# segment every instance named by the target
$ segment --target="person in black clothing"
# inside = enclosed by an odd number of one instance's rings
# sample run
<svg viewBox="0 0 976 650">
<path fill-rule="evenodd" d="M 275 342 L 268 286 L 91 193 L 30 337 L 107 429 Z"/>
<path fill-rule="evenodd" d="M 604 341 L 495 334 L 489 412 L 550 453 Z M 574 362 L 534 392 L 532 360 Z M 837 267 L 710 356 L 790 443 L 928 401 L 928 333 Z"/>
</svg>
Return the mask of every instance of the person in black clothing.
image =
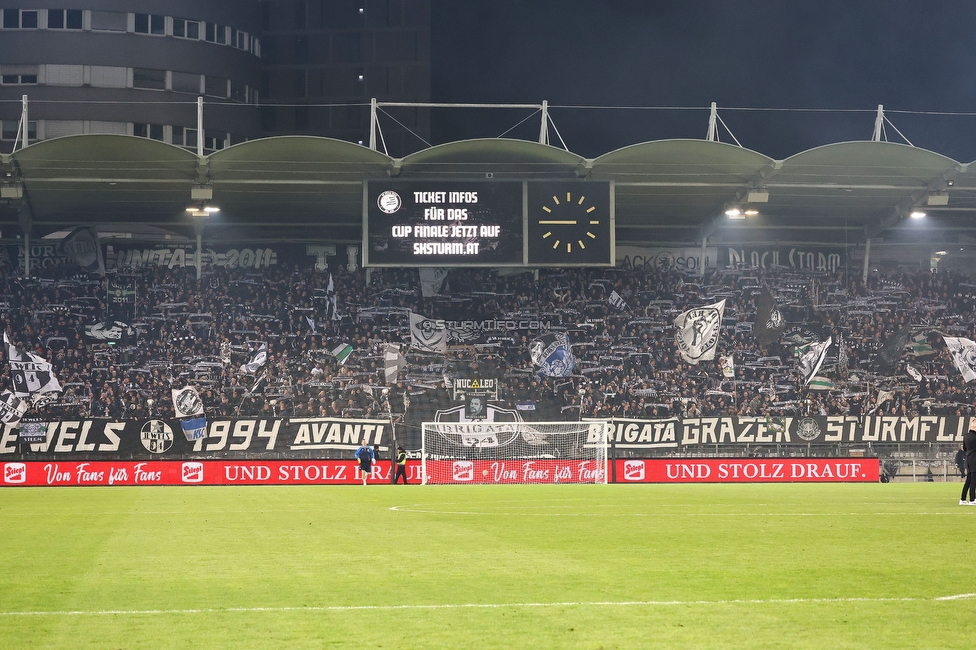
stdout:
<svg viewBox="0 0 976 650">
<path fill-rule="evenodd" d="M 976 482 L 974 482 L 974 473 L 976 473 L 976 420 L 973 420 L 968 431 L 964 434 L 963 441 L 963 448 L 966 454 L 967 468 L 966 478 L 960 499 L 960 505 L 976 505 Z"/>
<path fill-rule="evenodd" d="M 961 478 L 964 480 L 966 476 L 966 456 L 965 449 L 961 446 L 956 453 L 955 457 L 955 461 Z"/>
<path fill-rule="evenodd" d="M 408 485 L 406 470 L 407 457 L 404 449 L 401 445 L 397 447 L 396 464 L 396 469 L 394 479 L 394 484 L 398 483 L 400 477 L 402 476 L 404 485 Z"/>
</svg>

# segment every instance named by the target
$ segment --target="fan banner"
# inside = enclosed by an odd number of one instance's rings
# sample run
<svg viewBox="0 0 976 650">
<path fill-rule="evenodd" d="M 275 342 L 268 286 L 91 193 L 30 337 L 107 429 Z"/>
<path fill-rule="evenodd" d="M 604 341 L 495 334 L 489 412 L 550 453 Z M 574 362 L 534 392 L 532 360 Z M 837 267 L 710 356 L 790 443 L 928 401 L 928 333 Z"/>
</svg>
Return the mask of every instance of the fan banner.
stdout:
<svg viewBox="0 0 976 650">
<path fill-rule="evenodd" d="M 785 329 L 786 321 L 768 287 L 763 284 L 761 294 L 757 300 L 756 317 L 753 328 L 753 334 L 762 348 L 767 348 L 779 338 Z"/>
<path fill-rule="evenodd" d="M 808 385 L 820 369 L 826 357 L 828 350 L 832 343 L 832 338 L 828 337 L 826 341 L 811 344 L 800 350 L 799 361 L 799 369 L 804 379 L 803 384 Z"/>
<path fill-rule="evenodd" d="M 615 418 L 611 420 L 610 444 L 618 450 L 631 450 L 636 453 L 665 449 L 698 450 L 751 445 L 792 446 L 843 444 L 928 443 L 959 443 L 973 418 L 962 416 L 837 416 L 704 417 L 700 418 L 625 419 Z"/>
<path fill-rule="evenodd" d="M 410 346 L 423 352 L 442 354 L 447 352 L 448 334 L 446 329 L 441 322 L 429 319 L 418 313 L 410 312 L 409 316 L 411 339 Z"/>
<path fill-rule="evenodd" d="M 250 361 L 241 366 L 241 372 L 254 375 L 260 368 L 264 366 L 267 360 L 267 344 L 262 342 L 254 352 Z"/>
<path fill-rule="evenodd" d="M 5 390 L 0 395 L 0 422 L 2 422 L 15 427 L 19 425 L 20 420 L 26 412 L 29 406 L 28 402 L 10 392 Z"/>
<path fill-rule="evenodd" d="M 47 460 L 72 459 L 76 460 L 189 458 L 307 458 L 311 455 L 320 458 L 350 458 L 363 439 L 382 455 L 388 453 L 394 431 L 389 420 L 327 418 L 201 418 L 188 419 L 157 419 L 118 421 L 107 419 L 66 420 L 43 423 L 20 422 L 20 429 L 43 427 L 28 445 L 19 435 L 16 427 L 6 424 L 0 432 L 0 459 Z"/>
<path fill-rule="evenodd" d="M 172 399 L 175 413 L 177 418 L 188 418 L 195 416 L 202 415 L 204 411 L 203 403 L 196 389 L 190 385 L 181 389 L 172 389 Z"/>
<path fill-rule="evenodd" d="M 563 377 L 570 376 L 575 368 L 575 359 L 568 336 L 564 333 L 548 333 L 534 340 L 529 343 L 529 355 L 534 367 L 540 376 Z"/>
<path fill-rule="evenodd" d="M 811 458 L 719 459 L 709 458 L 705 459 L 621 459 L 615 462 L 616 479 L 618 483 L 740 483 L 800 482 L 879 482 L 880 466 L 877 458 Z"/>
<path fill-rule="evenodd" d="M 156 419 L 119 421 L 101 418 L 42 422 L 20 421 L 20 429 L 7 423 L 0 430 L 0 461 L 24 461 L 101 460 L 298 459 L 307 458 L 350 459 L 363 439 L 377 450 L 381 458 L 387 458 L 395 430 L 388 419 L 298 418 L 207 418 L 200 438 L 188 440 L 180 419 Z M 609 443 L 619 457 L 678 452 L 699 453 L 754 448 L 805 450 L 808 446 L 847 445 L 878 445 L 908 443 L 960 443 L 973 418 L 953 416 L 873 416 L 747 417 L 720 417 L 611 420 Z M 454 452 L 461 454 L 494 444 L 503 445 L 511 440 L 516 422 L 458 422 L 442 424 L 453 427 Z M 397 428 L 397 437 L 407 436 L 409 432 Z M 19 434 L 30 430 L 30 443 Z"/>
<path fill-rule="evenodd" d="M 8 356 L 11 378 L 14 387 L 13 394 L 19 397 L 26 397 L 32 394 L 39 393 L 59 392 L 63 389 L 54 374 L 52 364 L 40 356 L 26 351 L 16 346 L 8 340 L 7 333 L 4 333 L 4 340 L 7 345 Z"/>
<path fill-rule="evenodd" d="M 60 242 L 60 251 L 89 274 L 105 276 L 105 264 L 97 233 L 93 228 L 84 226 L 74 229 Z"/>
<path fill-rule="evenodd" d="M 891 375 L 894 372 L 907 344 L 909 343 L 911 336 L 911 326 L 909 325 L 892 334 L 884 341 L 875 358 L 873 364 L 874 368 L 880 373 Z"/>
<path fill-rule="evenodd" d="M 135 319 L 137 292 L 137 282 L 136 277 L 117 275 L 106 279 L 106 299 L 110 321 L 120 321 L 124 323 L 132 323 Z"/>
<path fill-rule="evenodd" d="M 962 375 L 965 383 L 969 382 L 976 378 L 976 342 L 967 338 L 946 336 L 944 339 L 947 347 L 953 358 L 954 363 Z"/>
<path fill-rule="evenodd" d="M 675 338 L 680 355 L 689 364 L 696 365 L 701 361 L 708 361 L 714 359 L 718 343 L 721 336 L 721 327 L 725 306 L 725 299 L 719 302 L 711 305 L 690 309 L 678 315 L 674 322 L 676 330 Z"/>
</svg>

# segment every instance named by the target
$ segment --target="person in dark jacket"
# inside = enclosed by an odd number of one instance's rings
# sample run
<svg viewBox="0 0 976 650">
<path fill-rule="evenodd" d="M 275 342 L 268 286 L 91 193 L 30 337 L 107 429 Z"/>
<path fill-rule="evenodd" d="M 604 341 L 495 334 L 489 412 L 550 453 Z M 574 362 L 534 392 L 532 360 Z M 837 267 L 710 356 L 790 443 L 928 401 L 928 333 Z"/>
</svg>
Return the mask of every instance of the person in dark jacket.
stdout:
<svg viewBox="0 0 976 650">
<path fill-rule="evenodd" d="M 368 446 L 364 438 L 355 455 L 357 459 L 364 487 L 367 483 L 367 479 L 371 472 L 372 465 L 375 461 L 375 455 L 372 447 Z"/>
<path fill-rule="evenodd" d="M 408 485 L 406 469 L 407 457 L 404 448 L 398 445 L 396 459 L 395 463 L 396 467 L 394 479 L 394 484 L 398 483 L 400 477 L 402 476 L 404 485 Z"/>
<path fill-rule="evenodd" d="M 974 481 L 974 473 L 976 473 L 976 419 L 971 421 L 969 430 L 964 434 L 963 441 L 963 448 L 966 454 L 967 468 L 966 477 L 960 499 L 960 505 L 976 505 L 976 481 Z"/>
<path fill-rule="evenodd" d="M 966 474 L 966 455 L 965 450 L 961 445 L 959 449 L 956 453 L 955 460 L 961 479 L 965 480 Z"/>
</svg>

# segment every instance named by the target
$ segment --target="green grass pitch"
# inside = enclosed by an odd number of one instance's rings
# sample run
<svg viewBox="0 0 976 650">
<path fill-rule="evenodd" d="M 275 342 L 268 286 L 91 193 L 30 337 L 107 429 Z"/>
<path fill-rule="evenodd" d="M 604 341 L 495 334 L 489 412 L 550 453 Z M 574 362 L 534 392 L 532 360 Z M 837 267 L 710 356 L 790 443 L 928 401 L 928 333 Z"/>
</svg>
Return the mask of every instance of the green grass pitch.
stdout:
<svg viewBox="0 0 976 650">
<path fill-rule="evenodd" d="M 636 648 L 640 647 L 841 648 L 967 648 L 972 645 L 976 592 L 971 566 L 976 546 L 976 507 L 957 506 L 960 484 L 617 485 L 82 488 L 0 489 L 0 648 Z"/>
</svg>

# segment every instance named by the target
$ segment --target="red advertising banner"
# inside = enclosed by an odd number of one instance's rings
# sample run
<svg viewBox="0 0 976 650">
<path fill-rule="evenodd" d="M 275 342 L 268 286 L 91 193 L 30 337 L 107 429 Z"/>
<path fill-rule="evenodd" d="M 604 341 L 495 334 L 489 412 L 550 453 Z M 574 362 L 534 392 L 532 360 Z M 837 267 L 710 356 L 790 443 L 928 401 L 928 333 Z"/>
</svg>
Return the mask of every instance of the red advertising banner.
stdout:
<svg viewBox="0 0 976 650">
<path fill-rule="evenodd" d="M 750 459 L 727 458 L 723 459 L 620 459 L 616 461 L 616 479 L 618 483 L 732 483 L 755 482 L 879 482 L 879 462 L 877 458 L 844 458 L 834 459 L 812 458 L 784 458 Z"/>
<path fill-rule="evenodd" d="M 44 461 L 2 463 L 0 486 L 76 486 L 145 485 L 348 485 L 361 484 L 356 464 L 349 460 L 203 460 L 199 461 Z M 374 467 L 367 482 L 374 484 L 390 483 L 390 461 L 379 461 Z M 420 464 L 408 462 L 408 482 L 420 484 Z"/>
<path fill-rule="evenodd" d="M 604 461 L 583 460 L 530 459 L 528 460 L 428 460 L 426 464 L 428 483 L 604 483 L 606 478 Z"/>
<path fill-rule="evenodd" d="M 349 460 L 202 460 L 194 461 L 43 461 L 1 463 L 0 486 L 225 485 L 353 485 L 361 483 L 355 463 Z M 618 483 L 826 482 L 878 482 L 879 462 L 874 458 L 812 459 L 771 459 L 621 459 L 616 461 L 616 479 Z M 428 480 L 434 483 L 555 483 L 604 482 L 603 466 L 593 461 L 486 461 L 440 460 L 427 462 Z M 367 482 L 371 484 L 390 483 L 390 461 L 378 461 Z M 420 462 L 410 462 L 407 469 L 409 483 L 421 483 Z"/>
</svg>

